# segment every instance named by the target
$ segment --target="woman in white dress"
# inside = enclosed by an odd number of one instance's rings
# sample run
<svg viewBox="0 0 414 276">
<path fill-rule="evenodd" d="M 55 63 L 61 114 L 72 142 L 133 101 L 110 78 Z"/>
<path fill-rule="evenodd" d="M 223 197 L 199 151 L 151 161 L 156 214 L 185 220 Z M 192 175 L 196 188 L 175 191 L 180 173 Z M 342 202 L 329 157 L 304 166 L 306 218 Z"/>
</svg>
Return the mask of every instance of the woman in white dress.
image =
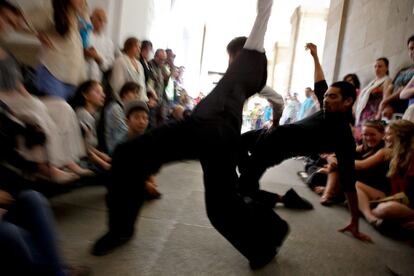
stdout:
<svg viewBox="0 0 414 276">
<path fill-rule="evenodd" d="M 119 92 L 122 86 L 127 82 L 131 81 L 139 84 L 143 89 L 143 93 L 140 93 L 140 97 L 139 100 L 146 102 L 148 101 L 146 89 L 144 69 L 140 62 L 137 58 L 140 54 L 140 48 L 141 50 L 140 42 L 137 38 L 131 37 L 126 40 L 124 44 L 123 54 L 118 57 L 115 61 L 113 66 L 111 79 L 110 84 L 114 92 L 116 97 L 119 98 Z"/>
</svg>

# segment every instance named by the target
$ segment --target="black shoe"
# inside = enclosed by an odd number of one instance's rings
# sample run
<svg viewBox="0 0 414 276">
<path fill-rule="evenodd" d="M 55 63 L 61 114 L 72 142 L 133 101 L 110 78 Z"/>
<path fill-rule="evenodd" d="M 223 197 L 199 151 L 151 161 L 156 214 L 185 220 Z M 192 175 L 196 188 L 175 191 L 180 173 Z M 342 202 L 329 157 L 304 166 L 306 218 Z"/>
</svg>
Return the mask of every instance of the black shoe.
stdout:
<svg viewBox="0 0 414 276">
<path fill-rule="evenodd" d="M 260 269 L 262 268 L 272 261 L 279 251 L 283 243 L 287 237 L 290 231 L 289 226 L 286 221 L 280 219 L 279 224 L 276 235 L 275 244 L 276 246 L 271 249 L 264 252 L 259 256 L 255 257 L 255 258 L 250 260 L 249 264 L 251 269 L 254 270 Z"/>
<path fill-rule="evenodd" d="M 270 192 L 262 190 L 258 190 L 252 197 L 255 201 L 265 206 L 273 209 L 276 205 L 276 203 L 280 201 L 280 196 L 275 193 Z"/>
<path fill-rule="evenodd" d="M 91 254 L 95 256 L 102 256 L 107 254 L 111 252 L 120 246 L 124 244 L 130 240 L 132 236 L 120 236 L 113 234 L 110 232 L 108 232 L 98 240 L 97 241 L 94 245 L 91 251 Z"/>
<path fill-rule="evenodd" d="M 282 198 L 285 207 L 289 208 L 300 209 L 304 209 L 308 210 L 313 209 L 313 205 L 307 200 L 301 197 L 291 188 L 285 194 Z"/>
</svg>

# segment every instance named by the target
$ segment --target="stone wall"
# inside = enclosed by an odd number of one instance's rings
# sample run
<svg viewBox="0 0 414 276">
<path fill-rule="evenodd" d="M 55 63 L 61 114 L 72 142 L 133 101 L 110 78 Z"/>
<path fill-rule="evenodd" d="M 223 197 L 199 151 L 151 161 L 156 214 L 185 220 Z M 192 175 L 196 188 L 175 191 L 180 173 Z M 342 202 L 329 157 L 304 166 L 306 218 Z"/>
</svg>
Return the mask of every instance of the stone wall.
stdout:
<svg viewBox="0 0 414 276">
<path fill-rule="evenodd" d="M 377 58 L 384 56 L 390 60 L 390 74 L 392 78 L 400 68 L 407 66 L 410 62 L 407 49 L 407 40 L 410 35 L 414 34 L 414 0 L 331 0 L 331 5 L 328 18 L 328 22 L 323 59 L 323 66 L 327 80 L 330 82 L 342 79 L 345 74 L 353 72 L 358 75 L 363 85 L 367 84 L 374 76 L 373 64 Z"/>
</svg>

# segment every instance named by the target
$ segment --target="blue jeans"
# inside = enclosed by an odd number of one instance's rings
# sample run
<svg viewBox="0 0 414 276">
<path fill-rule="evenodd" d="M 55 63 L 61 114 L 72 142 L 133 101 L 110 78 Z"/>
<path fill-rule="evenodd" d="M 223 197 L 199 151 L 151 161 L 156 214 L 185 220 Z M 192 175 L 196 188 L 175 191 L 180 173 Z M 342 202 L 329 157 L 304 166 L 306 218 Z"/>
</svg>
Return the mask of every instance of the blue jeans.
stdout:
<svg viewBox="0 0 414 276">
<path fill-rule="evenodd" d="M 12 275 L 65 275 L 57 248 L 56 237 L 54 230 L 53 223 L 52 214 L 46 199 L 39 193 L 31 190 L 27 190 L 19 193 L 15 201 L 10 207 L 8 211 L 0 221 L 0 271 L 7 272 L 3 275 L 9 275 L 8 272 Z"/>
<path fill-rule="evenodd" d="M 37 78 L 36 83 L 37 89 L 45 94 L 50 96 L 54 96 L 62 98 L 66 100 L 70 99 L 75 93 L 77 87 L 73 85 L 64 83 L 53 76 L 44 65 L 39 65 L 36 69 Z"/>
</svg>

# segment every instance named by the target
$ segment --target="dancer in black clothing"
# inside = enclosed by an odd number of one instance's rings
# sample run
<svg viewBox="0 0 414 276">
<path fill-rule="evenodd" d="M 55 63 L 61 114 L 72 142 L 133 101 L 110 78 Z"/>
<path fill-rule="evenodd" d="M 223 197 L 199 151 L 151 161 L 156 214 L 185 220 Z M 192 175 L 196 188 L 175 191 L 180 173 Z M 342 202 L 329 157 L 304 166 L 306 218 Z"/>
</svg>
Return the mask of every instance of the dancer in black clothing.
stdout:
<svg viewBox="0 0 414 276">
<path fill-rule="evenodd" d="M 359 232 L 358 221 L 359 214 L 355 186 L 355 170 L 354 161 L 355 145 L 350 126 L 352 117 L 351 110 L 356 97 L 355 87 L 345 82 L 335 82 L 328 88 L 317 54 L 317 46 L 308 42 L 307 46 L 315 62 L 315 86 L 314 91 L 324 109 L 296 123 L 280 126 L 269 131 L 256 132 L 256 144 L 250 149 L 251 155 L 239 168 L 241 172 L 240 179 L 240 187 L 243 194 L 259 201 L 267 202 L 270 207 L 277 201 L 277 195 L 273 195 L 273 200 L 268 199 L 272 197 L 272 193 L 260 191 L 259 186 L 259 180 L 267 168 L 280 163 L 286 159 L 297 156 L 308 156 L 314 154 L 335 152 L 338 162 L 338 169 L 341 186 L 346 195 L 351 213 L 351 223 L 340 231 L 349 231 L 357 238 L 361 240 L 371 240 L 368 236 Z"/>
<path fill-rule="evenodd" d="M 249 260 L 252 268 L 259 268 L 271 261 L 276 254 L 288 231 L 288 225 L 272 209 L 252 201 L 245 201 L 238 193 L 238 177 L 236 171 L 237 156 L 239 151 L 243 104 L 246 99 L 261 89 L 265 84 L 267 76 L 267 62 L 263 46 L 265 33 L 273 0 L 258 0 L 258 14 L 252 31 L 242 51 L 229 67 L 226 73 L 214 89 L 203 101 L 199 103 L 190 118 L 180 122 L 159 127 L 133 140 L 121 145 L 114 151 L 111 182 L 108 186 L 107 203 L 109 214 L 109 231 L 95 245 L 92 251 L 93 255 L 104 255 L 130 239 L 134 232 L 134 225 L 145 195 L 144 184 L 148 176 L 156 173 L 163 164 L 178 160 L 199 159 L 204 173 L 205 195 L 207 214 L 213 226 Z M 185 143 L 186 146 L 176 146 Z M 171 144 L 177 145 L 171 148 Z"/>
</svg>

